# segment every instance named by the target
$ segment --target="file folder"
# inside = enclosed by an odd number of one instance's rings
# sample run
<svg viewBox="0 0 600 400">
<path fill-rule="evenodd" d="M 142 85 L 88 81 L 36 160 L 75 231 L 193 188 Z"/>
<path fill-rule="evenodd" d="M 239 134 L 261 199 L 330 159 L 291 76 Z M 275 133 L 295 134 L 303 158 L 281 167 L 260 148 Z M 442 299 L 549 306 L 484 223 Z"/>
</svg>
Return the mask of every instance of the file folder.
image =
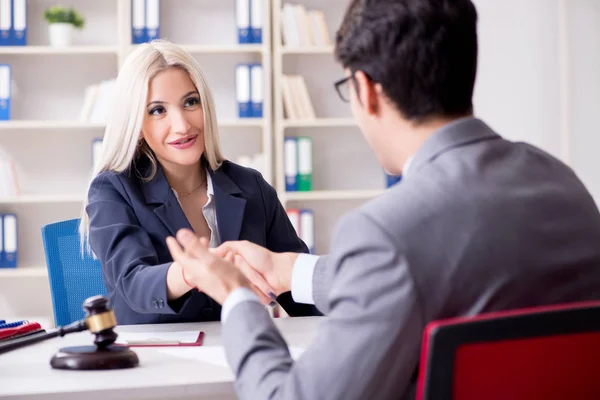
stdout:
<svg viewBox="0 0 600 400">
<path fill-rule="evenodd" d="M 264 7 L 264 0 L 251 0 L 250 11 L 250 29 L 251 43 L 262 44 L 263 11 Z"/>
<path fill-rule="evenodd" d="M 10 46 L 12 43 L 12 4 L 12 0 L 0 0 L 0 46 Z"/>
<path fill-rule="evenodd" d="M 194 333 L 194 339 L 187 339 L 190 341 L 181 340 L 180 336 L 188 336 L 187 332 L 183 332 L 143 333 L 136 334 L 128 333 L 119 334 L 116 345 L 122 345 L 130 347 L 193 347 L 202 346 L 205 334 L 202 330 L 197 333 Z"/>
<path fill-rule="evenodd" d="M 146 42 L 146 0 L 132 0 L 132 8 L 131 12 L 132 18 L 132 44 L 140 44 Z"/>
<path fill-rule="evenodd" d="M 5 266 L 5 257 L 6 259 L 4 248 L 4 224 L 3 220 L 4 216 L 3 214 L 0 214 L 0 268 L 4 268 Z"/>
<path fill-rule="evenodd" d="M 0 64 L 0 121 L 5 121 L 11 119 L 11 69 L 10 65 L 6 64 Z"/>
<path fill-rule="evenodd" d="M 314 254 L 314 218 L 313 211 L 309 209 L 302 209 L 300 212 L 300 237 L 308 247 L 310 254 Z"/>
<path fill-rule="evenodd" d="M 263 118 L 263 68 L 261 64 L 253 64 L 250 66 L 251 102 L 251 117 L 256 118 Z"/>
<path fill-rule="evenodd" d="M 25 46 L 27 41 L 27 5 L 26 0 L 13 0 L 13 31 L 12 44 L 16 46 Z"/>
<path fill-rule="evenodd" d="M 250 87 L 250 66 L 247 64 L 238 64 L 236 68 L 236 91 L 238 107 L 238 112 L 239 118 L 248 118 L 252 116 L 251 110 Z"/>
<path fill-rule="evenodd" d="M 291 208 L 293 209 L 288 209 L 287 208 L 286 213 L 294 229 L 297 236 L 300 237 L 301 232 L 300 231 L 300 211 L 299 209 Z"/>
<path fill-rule="evenodd" d="M 238 44 L 247 44 L 252 42 L 251 38 L 250 29 L 250 0 L 236 0 L 236 22 L 238 37 Z"/>
<path fill-rule="evenodd" d="M 284 140 L 284 165 L 285 185 L 286 191 L 291 192 L 297 191 L 298 187 L 297 179 L 298 171 L 298 145 L 296 137 L 286 137 Z"/>
<path fill-rule="evenodd" d="M 4 234 L 3 232 L 5 258 L 4 259 L 4 268 L 17 268 L 17 245 L 18 247 L 17 238 L 17 218 L 15 214 L 4 214 L 3 219 L 3 226 Z"/>
<path fill-rule="evenodd" d="M 298 137 L 298 177 L 297 181 L 298 191 L 308 191 L 312 190 L 312 139 L 309 137 Z"/>
<path fill-rule="evenodd" d="M 148 42 L 158 39 L 160 35 L 160 0 L 146 0 L 146 35 L 145 40 Z"/>
</svg>

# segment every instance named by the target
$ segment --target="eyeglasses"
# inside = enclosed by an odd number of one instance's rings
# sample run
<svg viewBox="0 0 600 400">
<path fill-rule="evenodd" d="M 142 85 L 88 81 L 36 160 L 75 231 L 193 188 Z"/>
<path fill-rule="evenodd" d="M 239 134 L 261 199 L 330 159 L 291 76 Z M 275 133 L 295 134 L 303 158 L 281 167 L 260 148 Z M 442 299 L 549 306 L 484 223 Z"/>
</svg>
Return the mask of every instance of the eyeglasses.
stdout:
<svg viewBox="0 0 600 400">
<path fill-rule="evenodd" d="M 353 74 L 351 75 L 346 77 L 335 82 L 334 85 L 335 89 L 342 101 L 347 102 L 351 101 L 350 100 L 350 94 L 349 81 L 350 79 L 354 79 L 354 75 Z"/>
</svg>

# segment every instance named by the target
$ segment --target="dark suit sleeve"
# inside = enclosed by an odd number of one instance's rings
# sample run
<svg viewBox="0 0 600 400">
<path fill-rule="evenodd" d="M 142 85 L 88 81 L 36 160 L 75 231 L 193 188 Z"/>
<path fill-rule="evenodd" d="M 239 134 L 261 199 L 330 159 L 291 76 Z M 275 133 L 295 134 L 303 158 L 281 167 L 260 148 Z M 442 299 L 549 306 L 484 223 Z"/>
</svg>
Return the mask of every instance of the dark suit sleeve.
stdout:
<svg viewBox="0 0 600 400">
<path fill-rule="evenodd" d="M 256 171 L 254 171 L 259 185 L 261 189 L 267 221 L 267 243 L 266 247 L 273 252 L 285 252 L 308 253 L 308 247 L 298 236 L 288 217 L 286 212 L 278 198 L 275 189 L 265 181 L 261 175 Z M 296 303 L 292 297 L 291 292 L 282 293 L 278 298 L 278 302 L 290 316 L 304 316 L 323 315 L 312 305 Z"/>
<path fill-rule="evenodd" d="M 130 204 L 126 201 L 124 188 L 117 178 L 101 174 L 91 185 L 88 196 L 87 213 L 90 219 L 89 230 L 89 242 L 91 248 L 100 261 L 105 279 L 125 300 L 132 309 L 138 313 L 175 314 L 178 312 L 167 301 L 166 273 L 172 262 L 159 264 L 157 254 L 148 234 L 140 225 Z"/>
</svg>

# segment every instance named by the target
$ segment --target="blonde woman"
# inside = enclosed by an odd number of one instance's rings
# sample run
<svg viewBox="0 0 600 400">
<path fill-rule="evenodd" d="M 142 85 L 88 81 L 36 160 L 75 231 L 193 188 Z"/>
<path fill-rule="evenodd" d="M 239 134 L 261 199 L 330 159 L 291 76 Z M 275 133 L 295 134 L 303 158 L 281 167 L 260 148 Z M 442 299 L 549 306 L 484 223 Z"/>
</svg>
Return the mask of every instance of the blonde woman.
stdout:
<svg viewBox="0 0 600 400">
<path fill-rule="evenodd" d="M 196 61 L 178 46 L 165 41 L 155 41 L 137 47 L 125 61 L 116 81 L 116 97 L 104 136 L 102 157 L 94 171 L 82 212 L 80 231 L 82 241 L 100 260 L 107 290 L 119 324 L 140 324 L 219 320 L 221 308 L 214 300 L 190 286 L 181 265 L 173 261 L 166 244 L 166 238 L 182 228 L 192 229 L 198 236 L 210 238 L 211 248 L 229 240 L 247 240 L 264 246 L 275 252 L 293 251 L 307 252 L 306 246 L 298 237 L 273 189 L 258 172 L 227 161 L 221 153 L 215 107 L 205 76 Z M 290 316 L 314 314 L 314 307 L 294 303 L 289 292 L 277 299 Z"/>
</svg>

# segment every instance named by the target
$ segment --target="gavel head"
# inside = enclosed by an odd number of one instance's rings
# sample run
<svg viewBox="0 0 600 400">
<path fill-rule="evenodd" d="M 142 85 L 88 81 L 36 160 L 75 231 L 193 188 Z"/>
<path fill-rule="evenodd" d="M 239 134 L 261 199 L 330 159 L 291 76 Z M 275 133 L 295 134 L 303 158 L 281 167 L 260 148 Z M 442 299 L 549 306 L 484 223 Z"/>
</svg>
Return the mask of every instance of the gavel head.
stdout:
<svg viewBox="0 0 600 400">
<path fill-rule="evenodd" d="M 83 307 L 86 313 L 85 321 L 88 329 L 95 335 L 94 344 L 100 349 L 105 348 L 115 342 L 117 338 L 117 334 L 113 329 L 117 324 L 116 318 L 113 310 L 108 308 L 108 300 L 105 296 L 99 295 L 88 298 L 84 303 Z"/>
</svg>

